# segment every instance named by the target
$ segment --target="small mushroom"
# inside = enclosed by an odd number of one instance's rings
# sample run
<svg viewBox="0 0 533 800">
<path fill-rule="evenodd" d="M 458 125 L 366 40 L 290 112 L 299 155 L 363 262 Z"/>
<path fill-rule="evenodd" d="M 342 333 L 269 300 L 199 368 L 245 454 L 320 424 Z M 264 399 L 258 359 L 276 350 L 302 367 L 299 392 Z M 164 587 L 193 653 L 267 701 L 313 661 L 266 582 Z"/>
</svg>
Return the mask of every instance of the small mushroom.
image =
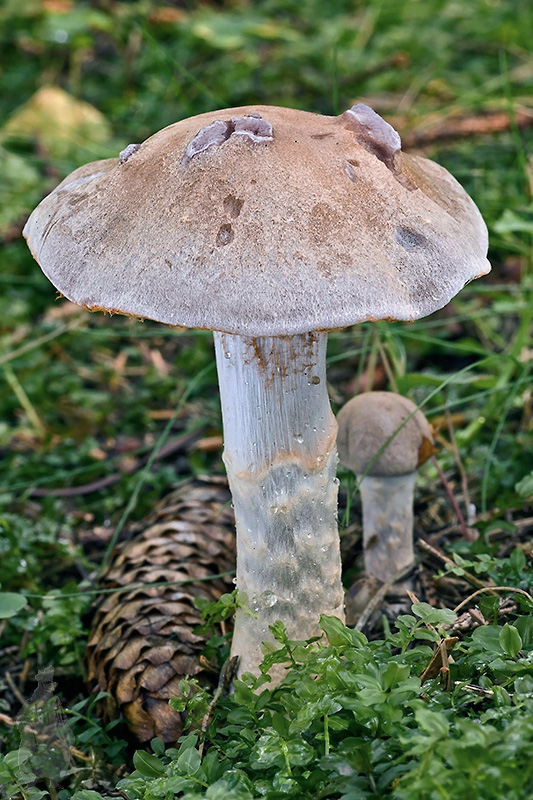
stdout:
<svg viewBox="0 0 533 800">
<path fill-rule="evenodd" d="M 336 118 L 284 108 L 254 106 L 211 112 L 170 125 L 140 145 L 126 148 L 120 158 L 92 163 L 73 172 L 35 209 L 24 230 L 28 243 L 47 276 L 66 297 L 92 310 L 106 309 L 176 325 L 214 330 L 221 397 L 226 463 L 235 509 L 237 536 L 237 585 L 253 614 L 237 613 L 232 653 L 240 657 L 240 671 L 258 671 L 262 641 L 273 641 L 268 627 L 280 618 L 292 640 L 320 635 L 319 618 L 322 613 L 344 617 L 337 516 L 336 425 L 326 392 L 326 331 L 370 319 L 414 319 L 444 306 L 468 281 L 489 271 L 486 227 L 473 201 L 446 170 L 423 158 L 401 154 L 399 134 L 368 107 L 360 103 Z"/>
<path fill-rule="evenodd" d="M 424 415 L 412 401 L 398 394 L 377 391 L 360 394 L 346 403 L 337 414 L 339 462 L 356 473 L 359 482 L 362 501 L 364 564 L 366 575 L 385 583 L 414 562 L 413 536 L 413 503 L 415 482 L 418 468 L 433 454 L 433 438 L 431 428 Z"/>
</svg>

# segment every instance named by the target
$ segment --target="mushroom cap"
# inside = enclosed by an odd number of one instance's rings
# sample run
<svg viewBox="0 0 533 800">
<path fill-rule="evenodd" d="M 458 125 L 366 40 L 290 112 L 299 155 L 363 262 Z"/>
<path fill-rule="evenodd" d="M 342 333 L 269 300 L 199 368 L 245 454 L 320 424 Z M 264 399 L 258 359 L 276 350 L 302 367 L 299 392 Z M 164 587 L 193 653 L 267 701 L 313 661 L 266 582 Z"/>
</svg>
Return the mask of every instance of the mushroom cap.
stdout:
<svg viewBox="0 0 533 800">
<path fill-rule="evenodd" d="M 74 171 L 34 210 L 23 230 L 34 256 L 54 285 L 69 299 L 92 310 L 106 310 L 150 318 L 173 325 L 210 329 L 249 336 L 286 335 L 342 327 L 369 319 L 415 319 L 442 308 L 469 280 L 489 271 L 486 228 L 477 207 L 453 177 L 435 162 L 401 153 L 398 133 L 369 108 L 361 103 L 335 118 L 287 108 L 252 106 L 205 113 L 168 126 L 139 145 L 129 145 L 119 158 L 93 162 Z"/>
<path fill-rule="evenodd" d="M 377 477 L 388 477 L 405 475 L 413 472 L 433 454 L 433 437 L 430 425 L 423 414 L 412 401 L 405 397 L 391 392 L 381 392 L 377 391 L 360 394 L 354 397 L 341 408 L 337 416 L 339 427 L 337 441 L 340 462 L 358 475 L 366 474 Z M 378 451 L 412 413 L 411 418 L 398 432 L 380 456 L 371 464 Z"/>
</svg>

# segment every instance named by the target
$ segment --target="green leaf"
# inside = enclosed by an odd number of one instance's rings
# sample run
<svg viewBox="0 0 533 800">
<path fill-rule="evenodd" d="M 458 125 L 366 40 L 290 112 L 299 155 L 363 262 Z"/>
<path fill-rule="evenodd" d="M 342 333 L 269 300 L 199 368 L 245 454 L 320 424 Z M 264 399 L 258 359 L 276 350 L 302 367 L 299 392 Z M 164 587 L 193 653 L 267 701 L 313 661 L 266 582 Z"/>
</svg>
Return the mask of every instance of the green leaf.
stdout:
<svg viewBox="0 0 533 800">
<path fill-rule="evenodd" d="M 136 770 L 145 777 L 150 778 L 159 778 L 165 771 L 165 767 L 157 756 L 141 751 L 136 751 L 133 758 L 133 763 Z"/>
<path fill-rule="evenodd" d="M 420 640 L 436 642 L 440 640 L 439 634 L 431 630 L 423 628 L 425 629 L 419 629 L 413 632 L 413 637 L 417 639 L 422 639 Z"/>
<path fill-rule="evenodd" d="M 265 732 L 258 740 L 250 755 L 249 762 L 253 769 L 262 769 L 274 766 L 285 767 L 285 761 L 283 753 L 282 744 L 279 736 L 275 735 L 271 732 Z"/>
<path fill-rule="evenodd" d="M 228 714 L 227 717 L 228 722 L 238 725 L 243 726 L 243 727 L 252 723 L 255 718 L 255 716 L 250 709 L 244 706 L 240 706 L 231 710 Z"/>
<path fill-rule="evenodd" d="M 153 752 L 157 755 L 163 755 L 165 751 L 165 745 L 162 739 L 157 738 L 153 738 L 150 743 Z"/>
<path fill-rule="evenodd" d="M 466 567 L 470 567 L 472 566 L 472 562 L 465 559 L 458 553 L 455 553 L 453 557 L 455 562 L 458 566 Z M 423 605 L 427 605 L 429 604 L 425 604 Z"/>
<path fill-rule="evenodd" d="M 514 621 L 514 626 L 518 631 L 522 640 L 522 648 L 529 648 L 533 647 L 533 616 L 521 616 Z"/>
<path fill-rule="evenodd" d="M 288 731 L 289 723 L 285 715 L 277 711 L 275 711 L 272 716 L 272 726 L 274 729 L 281 737 L 286 738 L 288 735 Z"/>
<path fill-rule="evenodd" d="M 401 665 L 396 662 L 390 662 L 387 666 L 383 674 L 383 682 L 386 689 L 390 688 L 394 685 L 406 679 L 409 675 L 410 669 L 408 665 Z"/>
<path fill-rule="evenodd" d="M 500 655 L 502 652 L 502 647 L 500 643 L 500 629 L 496 626 L 483 626 L 475 629 L 472 635 L 473 642 L 485 650 Z"/>
<path fill-rule="evenodd" d="M 349 645 L 357 647 L 365 646 L 368 642 L 367 638 L 360 632 L 354 629 L 347 628 L 337 617 L 322 615 L 320 618 L 320 626 L 326 635 L 329 643 L 336 647 L 345 645 Z"/>
<path fill-rule="evenodd" d="M 481 597 L 479 601 L 479 609 L 488 623 L 492 619 L 493 622 L 497 622 L 500 608 L 500 598 L 495 596 L 487 595 L 485 597 Z"/>
<path fill-rule="evenodd" d="M 509 560 L 511 565 L 518 573 L 522 571 L 525 567 L 527 562 L 526 557 L 522 549 L 516 547 L 510 555 Z"/>
<path fill-rule="evenodd" d="M 496 707 L 508 707 L 512 706 L 512 701 L 511 697 L 505 688 L 501 686 L 495 685 L 493 688 L 494 699 Z"/>
<path fill-rule="evenodd" d="M 276 641 L 283 645 L 289 645 L 289 641 L 284 624 L 278 620 L 268 627 Z"/>
<path fill-rule="evenodd" d="M 339 717 L 334 716 L 329 719 L 328 723 L 330 731 L 336 731 L 347 730 L 350 726 L 350 720 Z"/>
<path fill-rule="evenodd" d="M 423 708 L 418 708 L 415 712 L 415 717 L 420 728 L 430 734 L 433 734 L 439 737 L 444 737 L 448 735 L 450 725 L 443 713 L 431 711 Z"/>
<path fill-rule="evenodd" d="M 523 477 L 520 481 L 515 484 L 515 491 L 523 498 L 529 497 L 533 495 L 533 472 L 530 472 L 529 474 Z"/>
<path fill-rule="evenodd" d="M 228 792 L 229 787 L 225 780 L 221 779 L 214 784 L 209 787 L 207 791 L 205 796 L 207 800 L 228 800 L 228 797 L 231 797 Z"/>
<path fill-rule="evenodd" d="M 482 596 L 479 601 L 479 608 L 484 617 L 487 621 L 491 620 L 496 621 L 498 620 L 499 608 L 500 601 L 498 596 Z"/>
<path fill-rule="evenodd" d="M 200 769 L 201 763 L 201 757 L 198 751 L 192 747 L 187 747 L 179 756 L 176 763 L 177 767 L 181 774 L 186 775 L 194 775 Z"/>
<path fill-rule="evenodd" d="M 25 596 L 20 594 L 9 592 L 0 592 L 0 619 L 6 619 L 14 616 L 22 610 L 28 601 Z"/>
<path fill-rule="evenodd" d="M 451 624 L 455 621 L 456 615 L 451 609 L 441 609 L 435 608 L 427 603 L 422 602 L 413 604 L 411 608 L 414 614 L 419 617 L 425 622 L 432 625 L 445 624 Z"/>
<path fill-rule="evenodd" d="M 43 800 L 50 797 L 49 793 L 43 790 L 40 790 L 35 787 L 30 787 L 24 789 L 24 800 Z"/>
<path fill-rule="evenodd" d="M 218 780 L 208 788 L 205 794 L 206 800 L 253 800 L 253 795 L 245 786 L 246 777 L 243 773 L 242 778 L 237 769 L 229 777 L 227 776 Z"/>
<path fill-rule="evenodd" d="M 226 606 L 234 606 L 236 599 L 235 592 L 230 593 L 225 593 L 221 595 L 218 601 L 221 605 Z"/>
<path fill-rule="evenodd" d="M 512 658 L 516 658 L 521 650 L 523 645 L 521 637 L 516 627 L 507 623 L 501 629 L 499 637 L 499 642 L 504 652 Z"/>
<path fill-rule="evenodd" d="M 181 791 L 189 787 L 191 784 L 190 780 L 184 776 L 174 776 L 165 780 L 165 790 L 168 792 L 172 792 L 176 794 Z"/>
<path fill-rule="evenodd" d="M 224 772 L 224 768 L 220 763 L 218 754 L 215 748 L 211 748 L 203 758 L 202 765 L 202 769 L 206 779 L 207 783 L 215 783 L 220 778 L 221 778 Z"/>
<path fill-rule="evenodd" d="M 32 757 L 32 751 L 24 747 L 22 747 L 16 750 L 8 752 L 5 756 L 2 763 L 12 769 L 16 769 Z"/>
<path fill-rule="evenodd" d="M 414 627 L 417 623 L 416 618 L 411 615 L 399 615 L 395 622 L 396 628 L 400 625 L 404 625 L 408 628 Z"/>
<path fill-rule="evenodd" d="M 529 220 L 509 209 L 505 209 L 500 218 L 494 223 L 493 228 L 495 232 L 502 234 L 520 232 L 533 234 L 533 220 Z"/>
<path fill-rule="evenodd" d="M 364 688 L 358 692 L 358 698 L 364 705 L 369 707 L 378 706 L 385 702 L 387 699 L 387 694 L 383 690 L 370 688 Z"/>
<path fill-rule="evenodd" d="M 292 740 L 287 743 L 287 751 L 288 757 L 291 767 L 298 766 L 306 766 L 315 756 L 314 748 L 303 740 Z"/>
<path fill-rule="evenodd" d="M 178 712 L 182 712 L 186 709 L 187 705 L 187 700 L 183 698 L 174 697 L 169 700 L 169 704 L 172 708 Z"/>
</svg>

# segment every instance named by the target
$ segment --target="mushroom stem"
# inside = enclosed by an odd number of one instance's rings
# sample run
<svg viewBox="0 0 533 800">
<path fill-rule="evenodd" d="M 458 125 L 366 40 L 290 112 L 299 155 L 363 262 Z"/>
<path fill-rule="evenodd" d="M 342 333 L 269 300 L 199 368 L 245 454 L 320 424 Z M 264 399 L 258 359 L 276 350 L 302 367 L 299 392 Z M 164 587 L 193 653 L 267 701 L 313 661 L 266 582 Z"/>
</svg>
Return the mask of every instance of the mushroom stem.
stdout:
<svg viewBox="0 0 533 800">
<path fill-rule="evenodd" d="M 329 404 L 326 385 L 326 356 L 327 334 L 315 332 L 284 337 L 246 337 L 214 332 L 224 431 L 224 457 L 234 504 L 237 533 L 237 588 L 249 609 L 238 609 L 231 653 L 240 657 L 239 674 L 250 672 L 258 674 L 262 656 L 261 643 L 274 640 L 267 627 L 278 620 L 283 621 L 290 639 L 305 639 L 321 634 L 318 624 L 322 613 L 345 619 L 337 519 L 336 438 L 337 424 Z"/>
<path fill-rule="evenodd" d="M 401 476 L 365 476 L 360 484 L 363 514 L 364 565 L 366 574 L 373 576 L 384 582 L 391 579 L 414 561 L 413 535 L 413 502 L 416 471 Z"/>
</svg>

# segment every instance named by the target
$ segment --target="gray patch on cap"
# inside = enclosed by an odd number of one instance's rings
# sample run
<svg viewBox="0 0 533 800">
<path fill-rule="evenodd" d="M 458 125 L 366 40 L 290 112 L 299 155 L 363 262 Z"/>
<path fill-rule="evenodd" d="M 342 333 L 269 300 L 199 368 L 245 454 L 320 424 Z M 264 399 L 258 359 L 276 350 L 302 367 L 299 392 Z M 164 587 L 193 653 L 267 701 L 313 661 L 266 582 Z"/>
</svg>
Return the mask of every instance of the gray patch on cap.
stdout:
<svg viewBox="0 0 533 800">
<path fill-rule="evenodd" d="M 232 117 L 230 121 L 233 126 L 232 135 L 246 136 L 255 142 L 260 142 L 273 141 L 273 132 L 272 125 L 258 115 L 254 114 L 243 117 Z"/>
<path fill-rule="evenodd" d="M 220 146 L 232 136 L 245 138 L 254 143 L 265 143 L 273 140 L 273 129 L 271 123 L 265 121 L 258 113 L 254 112 L 242 117 L 231 117 L 229 121 L 217 120 L 199 131 L 188 144 L 185 154 L 185 161 L 190 159 L 209 148 L 215 146 Z"/>
<path fill-rule="evenodd" d="M 203 151 L 211 147 L 220 145 L 227 140 L 229 136 L 227 123 L 221 120 L 220 119 L 201 129 L 190 142 L 186 150 L 186 158 L 191 158 Z"/>
<path fill-rule="evenodd" d="M 127 162 L 135 152 L 137 152 L 141 146 L 140 144 L 129 144 L 126 148 L 119 153 L 119 164 L 121 165 Z"/>
<path fill-rule="evenodd" d="M 422 247 L 426 247 L 428 243 L 427 237 L 421 233 L 411 228 L 404 226 L 398 226 L 394 232 L 394 239 L 398 244 L 407 250 L 414 250 Z"/>
<path fill-rule="evenodd" d="M 392 170 L 395 156 L 401 149 L 401 139 L 396 130 L 371 108 L 362 102 L 353 106 L 342 115 L 349 123 L 349 127 L 355 132 L 358 143 L 378 158 Z"/>
</svg>

